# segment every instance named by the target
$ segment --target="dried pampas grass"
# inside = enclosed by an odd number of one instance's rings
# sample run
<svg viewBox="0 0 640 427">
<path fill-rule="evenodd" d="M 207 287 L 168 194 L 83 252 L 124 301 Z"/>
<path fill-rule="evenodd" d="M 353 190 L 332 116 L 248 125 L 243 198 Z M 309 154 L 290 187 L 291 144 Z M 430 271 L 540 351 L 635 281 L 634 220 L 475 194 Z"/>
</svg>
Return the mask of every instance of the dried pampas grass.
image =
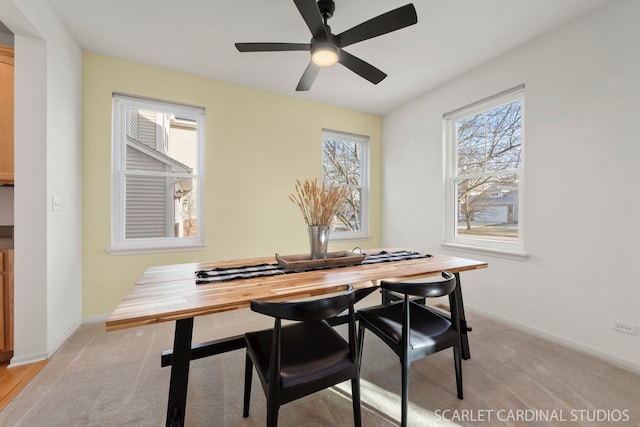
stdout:
<svg viewBox="0 0 640 427">
<path fill-rule="evenodd" d="M 330 185 L 327 189 L 324 183 L 319 184 L 315 178 L 311 181 L 306 179 L 303 183 L 296 179 L 295 192 L 289 196 L 290 200 L 300 208 L 307 225 L 312 226 L 331 225 L 336 214 L 346 201 L 349 195 L 349 191 L 348 187 Z"/>
</svg>

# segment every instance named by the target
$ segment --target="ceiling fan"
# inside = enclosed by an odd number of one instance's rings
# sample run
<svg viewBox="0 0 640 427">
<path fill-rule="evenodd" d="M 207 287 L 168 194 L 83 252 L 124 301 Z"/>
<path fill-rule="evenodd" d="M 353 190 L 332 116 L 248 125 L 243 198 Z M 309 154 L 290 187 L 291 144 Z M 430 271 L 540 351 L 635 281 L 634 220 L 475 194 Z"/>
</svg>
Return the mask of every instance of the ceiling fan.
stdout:
<svg viewBox="0 0 640 427">
<path fill-rule="evenodd" d="M 311 51 L 311 60 L 297 86 L 295 91 L 306 91 L 310 89 L 321 67 L 331 66 L 338 62 L 372 83 L 377 84 L 387 76 L 384 72 L 357 57 L 346 52 L 343 48 L 358 42 L 392 32 L 417 23 L 417 13 L 412 3 L 406 5 L 378 16 L 336 35 L 333 34 L 327 20 L 332 17 L 335 9 L 335 4 L 333 0 L 298 0 L 293 0 L 312 35 L 310 43 L 234 43 L 239 52 L 294 51 Z"/>
</svg>

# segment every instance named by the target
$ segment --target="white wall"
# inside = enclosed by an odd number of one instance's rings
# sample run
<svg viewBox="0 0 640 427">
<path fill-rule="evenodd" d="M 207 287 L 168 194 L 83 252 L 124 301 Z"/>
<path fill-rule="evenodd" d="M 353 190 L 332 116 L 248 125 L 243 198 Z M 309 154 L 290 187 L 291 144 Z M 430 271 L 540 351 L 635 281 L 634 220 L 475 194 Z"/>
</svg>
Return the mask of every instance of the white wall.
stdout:
<svg viewBox="0 0 640 427">
<path fill-rule="evenodd" d="M 82 52 L 76 42 L 46 1 L 33 8 L 33 19 L 47 40 L 47 200 L 47 289 L 47 350 L 51 355 L 82 322 L 81 264 L 82 260 L 82 241 L 81 230 L 82 216 L 81 201 L 82 167 L 81 138 Z M 52 196 L 57 196 L 61 204 L 61 211 L 52 211 Z"/>
<path fill-rule="evenodd" d="M 640 283 L 636 269 L 640 228 L 635 214 L 640 208 L 640 144 L 637 127 L 640 104 L 640 28 L 637 24 L 640 2 L 632 0 L 619 0 L 580 20 L 496 60 L 386 116 L 383 123 L 383 245 L 388 246 L 405 246 L 489 261 L 489 269 L 462 274 L 465 304 L 634 369 L 640 371 L 640 337 L 611 331 L 611 318 L 640 324 Z M 525 248 L 529 255 L 526 261 L 510 260 L 477 253 L 447 251 L 440 247 L 442 236 L 442 189 L 443 161 L 442 114 L 521 83 L 525 83 L 526 180 L 525 185 Z"/>
<path fill-rule="evenodd" d="M 47 3 L 34 0 L 0 0 L 0 19 L 15 33 L 15 87 L 16 93 L 15 154 L 15 346 L 12 365 L 49 357 L 81 322 L 81 141 L 80 137 L 81 109 L 81 53 L 80 49 Z M 51 195 L 59 195 L 62 201 L 62 210 L 56 213 L 51 210 Z"/>
<path fill-rule="evenodd" d="M 46 181 L 46 45 L 44 41 L 34 38 L 15 35 L 15 132 L 14 136 L 15 174 L 16 185 L 14 194 L 15 214 L 14 241 L 15 254 L 14 263 L 14 357 L 10 364 L 19 364 L 47 357 L 46 349 L 47 331 L 47 272 Z M 34 281 L 34 272 L 38 278 Z"/>
</svg>

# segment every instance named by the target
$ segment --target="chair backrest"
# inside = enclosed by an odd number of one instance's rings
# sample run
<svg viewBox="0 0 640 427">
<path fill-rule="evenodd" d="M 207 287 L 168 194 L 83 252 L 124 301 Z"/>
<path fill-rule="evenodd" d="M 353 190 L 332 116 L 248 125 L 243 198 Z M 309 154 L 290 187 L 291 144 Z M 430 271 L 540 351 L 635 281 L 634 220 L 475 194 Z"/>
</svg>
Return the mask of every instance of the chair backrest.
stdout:
<svg viewBox="0 0 640 427">
<path fill-rule="evenodd" d="M 380 285 L 382 289 L 388 290 L 407 295 L 434 298 L 449 295 L 456 288 L 456 279 L 454 275 L 447 271 L 443 271 L 441 276 L 445 279 L 441 281 L 415 283 L 382 281 Z"/>
<path fill-rule="evenodd" d="M 349 285 L 344 293 L 335 296 L 307 301 L 291 302 L 268 302 L 256 300 L 251 302 L 251 310 L 263 314 L 273 317 L 282 319 L 298 321 L 315 321 L 327 319 L 334 317 L 342 312 L 354 304 L 355 298 L 353 287 Z"/>
<path fill-rule="evenodd" d="M 272 337 L 269 376 L 269 393 L 275 393 L 281 382 L 280 378 L 282 345 L 281 333 L 282 327 L 282 319 L 304 322 L 323 322 L 327 319 L 334 317 L 348 309 L 348 344 L 350 357 L 353 363 L 358 360 L 358 351 L 356 329 L 355 311 L 353 306 L 355 301 L 355 294 L 352 286 L 348 285 L 345 292 L 336 296 L 306 301 L 294 302 L 268 302 L 256 300 L 251 302 L 251 310 L 275 318 Z"/>
</svg>

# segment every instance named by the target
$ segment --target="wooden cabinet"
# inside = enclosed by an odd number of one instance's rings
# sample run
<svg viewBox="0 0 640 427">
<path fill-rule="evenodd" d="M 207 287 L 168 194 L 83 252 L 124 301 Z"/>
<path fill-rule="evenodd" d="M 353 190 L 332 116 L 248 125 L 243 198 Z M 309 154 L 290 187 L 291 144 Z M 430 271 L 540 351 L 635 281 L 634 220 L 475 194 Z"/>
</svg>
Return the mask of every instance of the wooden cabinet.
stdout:
<svg viewBox="0 0 640 427">
<path fill-rule="evenodd" d="M 14 253 L 13 249 L 0 250 L 0 362 L 9 361 L 13 355 L 13 265 Z"/>
<path fill-rule="evenodd" d="M 0 45 L 0 184 L 14 184 L 14 49 Z"/>
</svg>

